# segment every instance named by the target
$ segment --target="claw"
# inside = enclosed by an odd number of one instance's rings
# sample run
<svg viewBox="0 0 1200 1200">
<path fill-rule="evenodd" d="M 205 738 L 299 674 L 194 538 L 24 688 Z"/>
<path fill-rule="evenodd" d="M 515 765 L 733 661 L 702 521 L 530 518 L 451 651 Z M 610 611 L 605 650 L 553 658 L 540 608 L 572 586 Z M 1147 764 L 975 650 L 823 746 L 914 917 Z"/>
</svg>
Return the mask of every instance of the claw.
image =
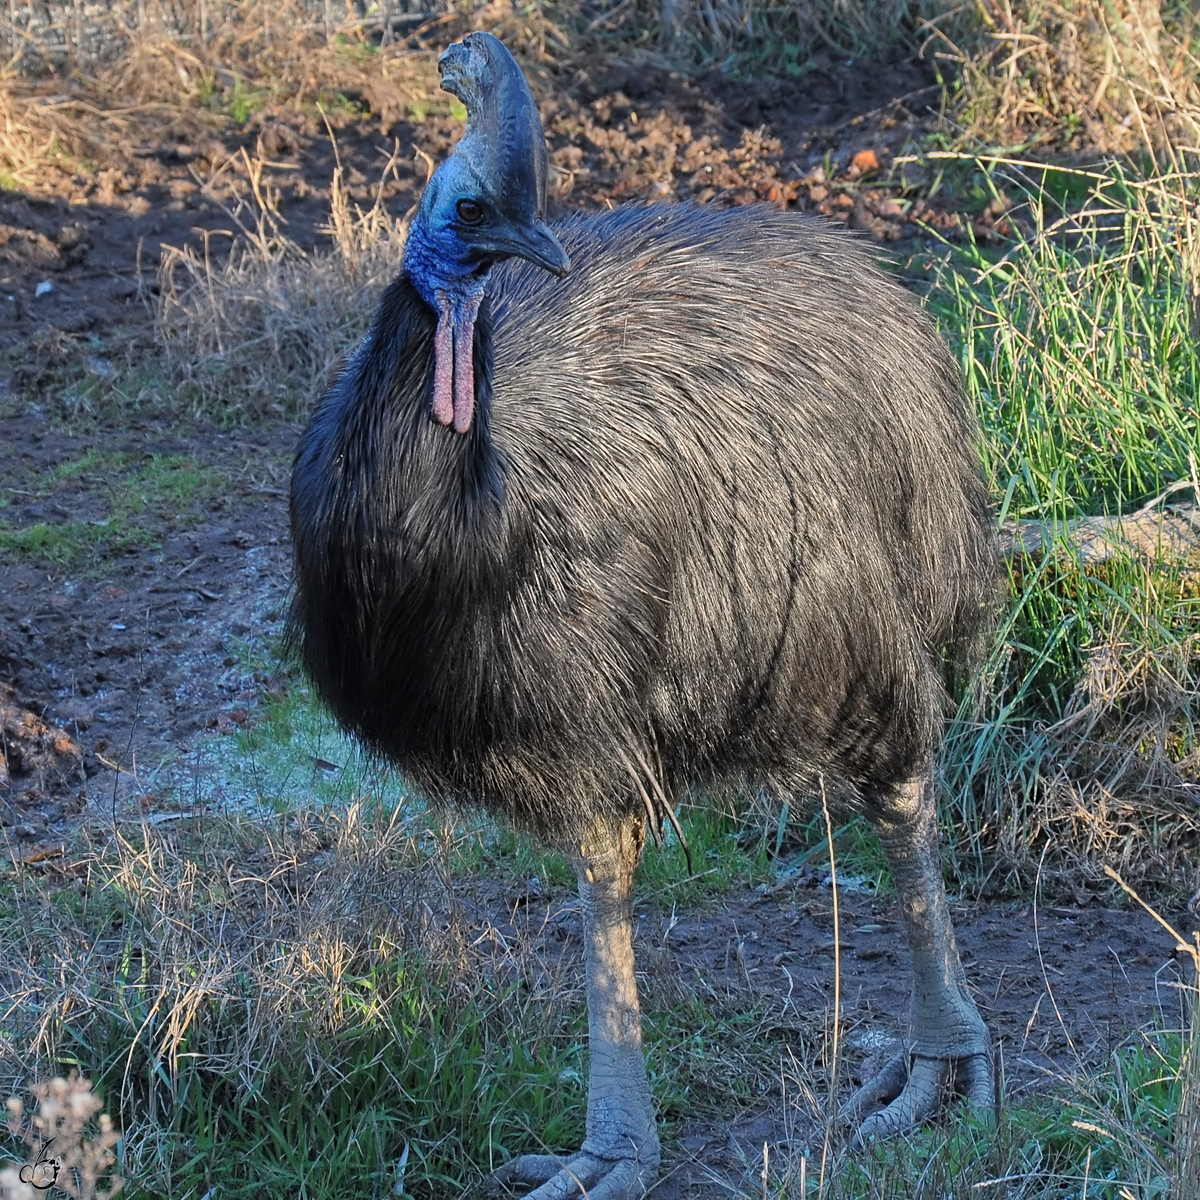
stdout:
<svg viewBox="0 0 1200 1200">
<path fill-rule="evenodd" d="M 889 1103 L 901 1094 L 909 1077 L 909 1055 L 905 1050 L 891 1056 L 874 1076 L 861 1086 L 839 1110 L 838 1119 L 845 1122 L 859 1121 L 867 1110 Z"/>
<path fill-rule="evenodd" d="M 956 1091 L 965 1097 L 968 1103 L 985 1112 L 994 1112 L 998 1101 L 998 1090 L 991 1055 L 986 1053 L 971 1056 L 957 1060 L 954 1083 Z"/>
<path fill-rule="evenodd" d="M 906 1049 L 890 1059 L 876 1076 L 861 1087 L 841 1109 L 839 1116 L 848 1120 L 857 1119 L 863 1111 L 882 1102 L 886 1106 L 863 1119 L 850 1144 L 857 1149 L 870 1140 L 894 1136 L 922 1125 L 944 1107 L 947 1095 L 958 1092 L 973 1106 L 987 1113 L 994 1111 L 996 1096 L 995 1080 L 990 1054 L 982 1053 L 958 1059 L 937 1059 L 918 1055 L 911 1057 Z"/>
<path fill-rule="evenodd" d="M 506 1188 L 517 1186 L 537 1187 L 543 1184 L 559 1172 L 565 1166 L 567 1159 L 554 1155 L 529 1154 L 518 1157 L 498 1168 L 491 1174 L 491 1182 Z"/>
<path fill-rule="evenodd" d="M 526 1155 L 513 1160 L 493 1173 L 492 1179 L 500 1185 L 538 1185 L 526 1195 L 525 1200 L 565 1200 L 582 1194 L 590 1200 L 639 1200 L 648 1186 L 650 1171 L 643 1178 L 644 1168 L 634 1159 L 604 1160 L 582 1151 L 566 1160 L 551 1155 Z"/>
</svg>

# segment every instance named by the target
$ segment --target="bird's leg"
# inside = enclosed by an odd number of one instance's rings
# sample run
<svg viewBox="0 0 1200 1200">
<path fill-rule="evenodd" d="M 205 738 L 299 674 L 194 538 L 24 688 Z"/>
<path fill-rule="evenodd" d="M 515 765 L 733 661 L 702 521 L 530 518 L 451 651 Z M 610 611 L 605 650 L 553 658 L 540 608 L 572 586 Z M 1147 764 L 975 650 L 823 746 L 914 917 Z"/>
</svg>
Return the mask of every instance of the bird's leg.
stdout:
<svg viewBox="0 0 1200 1200">
<path fill-rule="evenodd" d="M 642 1195 L 658 1168 L 660 1151 L 642 1047 L 641 1024 L 633 953 L 632 884 L 644 837 L 643 823 L 631 819 L 614 829 L 598 825 L 587 839 L 567 853 L 578 876 L 583 910 L 589 1027 L 590 1067 L 586 1136 L 580 1153 L 564 1159 L 549 1155 L 528 1155 L 514 1160 L 495 1174 L 500 1183 L 538 1185 L 527 1200 L 560 1200 L 584 1192 L 590 1200 L 634 1200 Z"/>
<path fill-rule="evenodd" d="M 932 780 L 928 773 L 881 800 L 871 815 L 890 863 L 903 914 L 911 953 L 913 986 L 909 1041 L 902 1051 L 852 1097 L 842 1111 L 843 1118 L 858 1120 L 866 1110 L 886 1101 L 885 1107 L 865 1117 L 854 1140 L 891 1135 L 921 1124 L 939 1109 L 949 1091 L 957 1091 L 982 1109 L 991 1110 L 995 1103 L 995 1082 L 988 1031 L 970 995 L 956 945 L 941 871 Z"/>
</svg>

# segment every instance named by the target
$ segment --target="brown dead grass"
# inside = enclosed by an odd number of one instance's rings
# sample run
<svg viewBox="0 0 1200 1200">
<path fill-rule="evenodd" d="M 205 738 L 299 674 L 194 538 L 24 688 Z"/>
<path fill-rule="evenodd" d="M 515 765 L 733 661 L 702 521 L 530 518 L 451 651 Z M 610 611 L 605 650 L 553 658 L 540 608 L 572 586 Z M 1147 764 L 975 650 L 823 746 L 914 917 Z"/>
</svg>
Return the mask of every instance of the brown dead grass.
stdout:
<svg viewBox="0 0 1200 1200">
<path fill-rule="evenodd" d="M 342 815 L 298 814 L 285 824 L 235 821 L 193 836 L 114 830 L 110 840 L 76 861 L 75 870 L 86 870 L 90 892 L 118 897 L 117 938 L 98 940 L 85 910 L 76 921 L 57 915 L 54 936 L 31 926 L 12 948 L 24 990 L 10 994 L 10 1012 L 36 1015 L 17 1042 L 27 1071 L 56 1058 L 66 1036 L 88 1042 L 91 1030 L 114 1023 L 131 1034 L 119 1082 L 122 1095 L 149 1062 L 149 1077 L 178 1078 L 181 1048 L 201 1054 L 208 1070 L 253 1085 L 257 1067 L 294 1050 L 301 1013 L 310 1051 L 364 1002 L 351 981 L 408 951 L 454 964 L 462 955 L 451 898 L 434 861 L 399 809 L 376 823 L 357 803 Z M 381 991 L 370 1001 L 383 1013 L 391 997 Z M 44 954 L 52 943 L 55 963 L 47 972 Z M 157 1118 L 151 1089 L 149 1120 Z M 31 923 L 40 906 L 30 901 Z"/>
<path fill-rule="evenodd" d="M 254 0 L 216 6 L 203 0 L 187 0 L 173 7 L 174 21 L 165 23 L 157 6 L 146 5 L 147 25 L 138 29 L 135 5 L 115 5 L 89 27 L 109 43 L 105 55 L 77 55 L 58 69 L 32 54 L 0 71 L 0 168 L 14 185 L 31 192 L 54 190 L 60 177 L 128 163 L 136 148 L 177 140 L 201 141 L 230 127 L 240 106 L 253 112 L 284 104 L 303 111 L 321 104 L 336 110 L 340 96 L 361 97 L 375 112 L 397 114 L 436 91 L 436 52 L 417 53 L 396 44 L 375 48 L 363 22 L 314 23 L 299 6 L 286 3 L 269 14 Z M 197 36 L 201 13 L 206 15 L 206 37 Z"/>
<path fill-rule="evenodd" d="M 57 69 L 31 50 L 0 74 L 0 168 L 14 185 L 31 190 L 52 186 L 53 174 L 120 164 L 133 148 L 167 138 L 198 138 L 229 125 L 231 111 L 251 95 L 255 106 L 308 106 L 343 95 L 358 97 L 386 122 L 437 95 L 435 60 L 443 46 L 473 28 L 488 28 L 504 39 L 532 74 L 567 75 L 596 58 L 624 57 L 682 70 L 719 64 L 736 71 L 800 73 L 820 55 L 884 58 L 916 47 L 920 38 L 956 79 L 952 108 L 960 133 L 990 144 L 1120 154 L 1200 146 L 1200 91 L 1196 45 L 1200 18 L 1184 0 L 978 0 L 962 6 L 943 0 L 787 0 L 782 5 L 759 0 L 618 0 L 555 0 L 517 7 L 512 0 L 494 0 L 481 7 L 448 4 L 426 23 L 383 36 L 380 17 L 349 21 L 339 11 L 332 23 L 291 0 L 268 12 L 254 0 L 181 0 L 167 21 L 156 5 L 127 3 L 89 21 L 90 36 L 104 46 L 103 52 L 83 48 Z"/>
<path fill-rule="evenodd" d="M 261 150 L 255 158 L 243 152 L 227 163 L 233 202 L 215 197 L 242 231 L 232 246 L 207 243 L 202 254 L 187 247 L 168 249 L 160 265 L 155 327 L 169 373 L 185 388 L 196 409 L 252 416 L 267 413 L 293 415 L 331 383 L 347 351 L 366 330 L 380 291 L 400 267 L 407 219 L 392 219 L 382 199 L 382 187 L 396 160 L 385 168 L 373 206 L 365 210 L 350 201 L 338 166 L 331 185 L 330 249 L 308 254 L 286 235 L 268 189 L 262 185 L 264 160 Z"/>
<path fill-rule="evenodd" d="M 1200 154 L 1200 60 L 1197 56 L 1200 14 L 1192 5 L 1173 0 L 975 0 L 955 23 L 933 23 L 933 52 L 958 74 L 957 116 L 969 138 L 991 144 L 1057 151 L 1128 155 L 1146 151 L 1169 160 L 1176 153 Z"/>
<path fill-rule="evenodd" d="M 1019 591 L 1023 569 L 1057 591 L 1108 585 L 1121 602 L 1113 604 L 1108 627 L 1096 630 L 1058 719 L 1008 721 L 996 696 L 1012 696 L 1015 684 L 1029 669 L 1026 650 L 1012 637 L 980 681 L 979 705 L 988 727 L 964 722 L 951 731 L 949 784 L 964 789 L 952 803 L 951 840 L 973 865 L 961 873 L 986 893 L 1000 883 L 1002 892 L 1027 890 L 1039 875 L 1071 890 L 1084 881 L 1103 886 L 1103 872 L 1115 869 L 1126 879 L 1157 894 L 1188 894 L 1197 886 L 1196 856 L 1200 843 L 1200 635 L 1195 630 L 1196 597 L 1200 594 L 1200 551 L 1193 541 L 1186 556 L 1172 559 L 1137 552 L 1126 543 L 1101 560 L 1086 559 L 1090 543 L 1072 544 L 1071 534 L 1062 534 L 1052 547 L 1013 567 Z M 983 862 L 991 865 L 983 878 L 976 873 Z"/>
</svg>

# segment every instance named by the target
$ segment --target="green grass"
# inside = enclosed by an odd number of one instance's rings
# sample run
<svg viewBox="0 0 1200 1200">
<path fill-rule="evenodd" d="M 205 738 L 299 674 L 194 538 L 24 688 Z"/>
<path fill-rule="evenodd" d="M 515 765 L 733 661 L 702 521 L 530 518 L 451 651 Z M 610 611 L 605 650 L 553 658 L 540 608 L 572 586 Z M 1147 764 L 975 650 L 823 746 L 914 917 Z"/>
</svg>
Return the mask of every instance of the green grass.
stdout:
<svg viewBox="0 0 1200 1200">
<path fill-rule="evenodd" d="M 936 302 L 946 331 L 957 344 L 967 383 L 983 420 L 985 465 L 1010 517 L 1056 518 L 1117 512 L 1157 495 L 1169 484 L 1190 477 L 1189 458 L 1200 450 L 1200 344 L 1193 331 L 1193 303 L 1187 277 L 1157 248 L 1131 212 L 1111 242 L 1098 240 L 1080 250 L 1046 238 L 1027 243 L 998 265 L 969 252 L 943 275 L 944 290 Z"/>
<path fill-rule="evenodd" d="M 1200 624 L 1199 558 L 1154 561 L 1132 550 L 1085 562 L 1071 536 L 1073 521 L 1130 513 L 1176 484 L 1194 481 L 1200 456 L 1200 351 L 1189 268 L 1163 211 L 1171 199 L 1113 169 L 1105 180 L 1092 179 L 1091 205 L 1071 221 L 1044 191 L 1028 195 L 1028 231 L 999 256 L 970 245 L 945 259 L 929 303 L 960 361 L 983 426 L 982 453 L 1001 519 L 1041 522 L 1042 548 L 1010 556 L 1006 566 L 1010 595 L 982 676 L 961 702 L 942 757 L 946 825 L 960 854 L 956 869 L 979 878 L 1000 869 L 1023 887 L 1045 851 L 1063 869 L 1109 861 L 1138 878 L 1181 890 L 1199 883 L 1194 857 L 1196 826 L 1183 795 L 1198 742 L 1194 698 L 1200 686 L 1194 635 Z M 1098 820 L 1090 848 L 1071 836 L 1072 822 L 1082 807 Z"/>
<path fill-rule="evenodd" d="M 28 489 L 39 500 L 58 499 L 64 504 L 78 504 L 82 492 L 98 515 L 89 519 L 67 516 L 55 521 L 39 520 L 23 526 L 0 516 L 0 551 L 65 569 L 98 570 L 122 556 L 159 547 L 168 529 L 189 527 L 201 519 L 200 507 L 223 492 L 227 482 L 222 472 L 180 455 L 154 455 L 144 458 L 92 448 L 78 458 L 56 465 Z"/>
<path fill-rule="evenodd" d="M 396 1165 L 408 1149 L 407 1183 L 419 1193 L 457 1191 L 472 1178 L 474 1165 L 536 1145 L 531 1129 L 556 1146 L 580 1138 L 584 1105 L 582 1031 L 579 1022 L 528 1002 L 515 982 L 462 989 L 454 973 L 436 964 L 400 957 L 347 979 L 344 1011 L 335 1032 L 318 1035 L 295 1029 L 295 1039 L 311 1057 L 302 1061 L 279 1056 L 251 1084 L 185 1065 L 176 1077 L 159 1158 L 148 1165 L 159 1180 L 171 1180 L 171 1195 L 201 1193 L 215 1186 L 228 1197 L 323 1197 L 360 1191 L 386 1195 L 396 1180 Z M 125 1041 L 136 1031 L 125 1024 L 109 1031 L 110 1071 L 96 1063 L 100 1077 L 112 1077 L 123 1063 Z M 134 1069 L 149 1076 L 149 1063 L 139 1054 Z M 149 1182 L 142 1194 L 155 1195 L 159 1185 Z"/>
<path fill-rule="evenodd" d="M 32 955 L 30 978 L 41 977 L 46 953 L 70 965 L 32 1010 L 53 1012 L 45 1049 L 60 1070 L 79 1069 L 98 1082 L 126 1129 L 126 1168 L 136 1178 L 131 1196 L 199 1195 L 216 1186 L 221 1196 L 287 1198 L 387 1192 L 404 1157 L 410 1194 L 453 1196 L 514 1153 L 579 1143 L 586 1098 L 586 1029 L 580 966 L 572 952 L 561 962 L 521 942 L 460 941 L 455 913 L 483 878 L 507 891 L 541 874 L 547 905 L 573 904 L 574 883 L 561 860 L 487 824 L 448 828 L 391 782 L 388 793 L 364 791 L 366 779 L 348 766 L 315 810 L 218 817 L 175 825 L 168 845 L 147 831 L 98 855 L 88 891 L 29 889 L 0 874 L 0 923 L 9 942 Z M 758 1096 L 768 1084 L 781 1047 L 762 1007 L 747 995 L 726 1006 L 692 995 L 683 1002 L 671 984 L 648 989 L 646 1031 L 655 1097 L 665 1120 Z M 236 735 L 237 759 L 287 747 L 304 759 L 311 702 L 302 696 L 281 703 L 257 731 Z M 682 874 L 681 856 L 663 856 L 659 870 Z M 703 828 L 690 827 L 696 849 L 709 845 Z"/>
</svg>

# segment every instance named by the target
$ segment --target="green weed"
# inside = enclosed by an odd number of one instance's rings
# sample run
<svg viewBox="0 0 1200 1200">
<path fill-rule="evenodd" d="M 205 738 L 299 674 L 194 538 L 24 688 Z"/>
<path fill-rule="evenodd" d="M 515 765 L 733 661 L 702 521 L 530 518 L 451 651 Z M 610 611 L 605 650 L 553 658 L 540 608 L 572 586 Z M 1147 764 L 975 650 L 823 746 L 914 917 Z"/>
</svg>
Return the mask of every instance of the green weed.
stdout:
<svg viewBox="0 0 1200 1200">
<path fill-rule="evenodd" d="M 1195 701 L 1200 689 L 1195 633 L 1200 621 L 1200 547 L 1183 554 L 1160 547 L 1158 506 L 1144 513 L 1140 540 L 1121 532 L 1097 543 L 1095 530 L 1135 528 L 1114 524 L 1149 501 L 1187 501 L 1200 455 L 1200 349 L 1194 335 L 1195 294 L 1179 228 L 1168 221 L 1162 197 L 1114 167 L 1105 175 L 1092 174 L 1090 207 L 1066 213 L 1040 189 L 1027 195 L 1031 229 L 997 259 L 970 245 L 945 261 L 930 303 L 959 357 L 983 426 L 982 452 L 1010 547 L 1005 561 L 1009 595 L 983 674 L 962 698 L 942 756 L 948 826 L 974 865 L 958 860 L 959 871 L 1016 873 L 1022 887 L 1044 850 L 1055 869 L 1112 861 L 1138 876 L 1192 888 L 1195 868 L 1189 859 L 1197 828 L 1185 801 L 1198 743 Z"/>
<path fill-rule="evenodd" d="M 90 519 L 67 517 L 55 522 L 40 520 L 22 526 L 0 517 L 0 551 L 70 569 L 97 569 L 113 558 L 159 545 L 167 529 L 187 527 L 201 519 L 197 508 L 220 493 L 225 485 L 224 475 L 185 456 L 157 455 L 137 462 L 131 456 L 93 448 L 78 458 L 57 465 L 27 489 L 38 499 L 60 498 L 78 507 L 82 491 L 98 515 Z"/>
<path fill-rule="evenodd" d="M 198 97 L 201 103 L 214 112 L 222 114 L 236 124 L 244 125 L 252 114 L 262 109 L 270 101 L 269 90 L 249 84 L 242 76 L 236 76 L 231 84 L 226 83 L 214 73 L 205 72 L 198 83 Z"/>
</svg>

